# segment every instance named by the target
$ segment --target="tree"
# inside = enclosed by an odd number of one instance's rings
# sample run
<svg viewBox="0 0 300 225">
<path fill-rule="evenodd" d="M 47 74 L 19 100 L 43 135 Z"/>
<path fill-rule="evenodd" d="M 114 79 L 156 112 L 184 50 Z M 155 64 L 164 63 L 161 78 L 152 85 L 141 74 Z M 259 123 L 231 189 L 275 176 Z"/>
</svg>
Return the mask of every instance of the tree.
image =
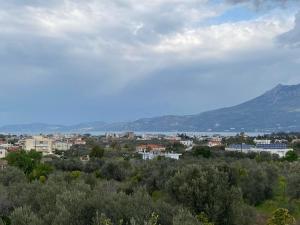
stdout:
<svg viewBox="0 0 300 225">
<path fill-rule="evenodd" d="M 26 181 L 26 177 L 25 175 L 20 169 L 12 167 L 10 167 L 4 170 L 0 170 L 0 184 L 4 185 L 5 186 L 9 186 L 18 183 L 25 183 Z"/>
<path fill-rule="evenodd" d="M 213 223 L 210 223 L 206 215 L 204 215 L 206 214 L 202 212 L 201 214 L 200 212 L 199 216 L 198 214 L 196 218 L 199 220 L 202 225 L 213 225 Z"/>
<path fill-rule="evenodd" d="M 272 217 L 268 220 L 267 225 L 292 225 L 296 223 L 295 218 L 291 215 L 290 215 L 288 210 L 283 208 L 279 208 L 273 213 Z"/>
<path fill-rule="evenodd" d="M 173 221 L 173 225 L 201 225 L 197 218 L 192 215 L 189 211 L 184 209 L 180 209 L 176 215 L 174 216 Z"/>
<path fill-rule="evenodd" d="M 294 151 L 289 151 L 285 154 L 287 155 L 284 157 L 285 160 L 290 162 L 297 161 L 298 160 L 298 156 L 296 152 Z"/>
<path fill-rule="evenodd" d="M 287 194 L 293 199 L 300 199 L 300 174 L 298 172 L 294 172 L 296 173 L 293 173 L 287 177 Z"/>
<path fill-rule="evenodd" d="M 113 225 L 112 221 L 103 214 L 99 215 L 99 213 L 97 210 L 96 215 L 94 219 L 93 225 Z"/>
<path fill-rule="evenodd" d="M 228 175 L 224 172 L 219 170 L 215 167 L 211 166 L 205 167 L 191 166 L 193 167 L 187 167 L 180 171 L 172 178 L 170 180 L 167 185 L 171 196 L 186 207 L 192 210 L 193 213 L 198 214 L 204 212 L 207 216 L 209 220 L 217 224 L 233 224 L 237 217 L 242 216 L 242 215 L 235 213 L 236 205 L 241 203 L 241 194 L 238 189 L 233 187 L 230 185 Z"/>
<path fill-rule="evenodd" d="M 32 180 L 36 179 L 40 179 L 40 177 L 46 177 L 44 178 L 48 177 L 48 176 L 53 170 L 54 169 L 50 166 L 45 164 L 38 164 L 33 170 L 30 174 L 29 177 Z"/>
<path fill-rule="evenodd" d="M 205 158 L 210 158 L 211 156 L 211 151 L 209 147 L 197 146 L 193 148 L 193 155 L 196 156 L 201 156 Z"/>
<path fill-rule="evenodd" d="M 144 222 L 144 225 L 159 225 L 158 222 L 158 220 L 159 216 L 157 214 L 153 213 L 152 213 L 150 218 L 149 219 L 149 220 Z"/>
<path fill-rule="evenodd" d="M 42 156 L 42 154 L 37 152 L 33 150 L 29 152 L 22 150 L 23 151 L 14 152 L 10 152 L 7 157 L 6 159 L 7 159 L 9 165 L 17 167 L 21 169 L 24 173 L 28 175 L 33 171 L 36 166 L 40 161 Z"/>
<path fill-rule="evenodd" d="M 120 164 L 110 161 L 112 162 L 107 162 L 102 168 L 101 173 L 105 178 L 109 180 L 112 179 L 119 181 L 120 181 L 124 180 L 125 176 L 125 172 L 120 166 Z"/>
<path fill-rule="evenodd" d="M 25 206 L 26 207 L 22 207 L 15 209 L 11 216 L 11 225 L 41 225 L 43 224 L 41 220 L 33 213 L 29 207 Z"/>
<path fill-rule="evenodd" d="M 102 158 L 104 154 L 104 149 L 102 147 L 98 146 L 94 146 L 92 149 L 90 155 L 89 153 L 90 157 L 95 158 Z"/>
</svg>

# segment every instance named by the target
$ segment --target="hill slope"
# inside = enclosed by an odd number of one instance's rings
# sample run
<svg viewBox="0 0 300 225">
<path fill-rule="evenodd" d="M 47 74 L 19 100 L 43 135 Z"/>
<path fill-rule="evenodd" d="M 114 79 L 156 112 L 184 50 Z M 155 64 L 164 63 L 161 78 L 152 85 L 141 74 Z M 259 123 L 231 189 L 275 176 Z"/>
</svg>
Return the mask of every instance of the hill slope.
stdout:
<svg viewBox="0 0 300 225">
<path fill-rule="evenodd" d="M 71 126 L 67 126 L 40 124 L 14 125 L 1 127 L 0 131 L 5 132 L 81 132 L 104 131 L 126 131 L 130 130 L 135 131 L 221 131 L 272 131 L 300 131 L 300 84 L 298 85 L 278 85 L 273 89 L 256 98 L 236 106 L 205 112 L 196 115 L 184 116 L 166 116 L 142 119 L 131 122 L 123 123 L 111 123 L 97 122 L 83 123 Z"/>
<path fill-rule="evenodd" d="M 295 85 L 289 86 L 280 85 L 256 98 L 236 106 L 210 111 L 190 116 L 168 116 L 139 120 L 127 124 L 123 129 L 128 130 L 173 131 L 244 131 L 296 131 L 296 130 L 300 131 L 300 85 Z"/>
</svg>

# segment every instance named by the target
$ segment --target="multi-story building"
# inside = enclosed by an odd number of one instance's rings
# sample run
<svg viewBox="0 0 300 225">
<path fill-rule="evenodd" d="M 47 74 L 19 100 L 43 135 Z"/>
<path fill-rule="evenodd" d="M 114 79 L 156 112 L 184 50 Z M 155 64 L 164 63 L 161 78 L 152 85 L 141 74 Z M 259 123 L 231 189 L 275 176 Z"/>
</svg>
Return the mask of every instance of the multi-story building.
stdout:
<svg viewBox="0 0 300 225">
<path fill-rule="evenodd" d="M 72 148 L 72 143 L 61 141 L 57 141 L 53 143 L 53 149 L 55 150 L 62 151 L 66 151 L 70 150 L 71 146 Z"/>
<path fill-rule="evenodd" d="M 53 141 L 49 138 L 41 136 L 34 136 L 31 138 L 29 138 L 25 140 L 25 149 L 26 151 L 35 150 L 35 151 L 43 153 L 43 155 L 53 154 Z"/>
</svg>

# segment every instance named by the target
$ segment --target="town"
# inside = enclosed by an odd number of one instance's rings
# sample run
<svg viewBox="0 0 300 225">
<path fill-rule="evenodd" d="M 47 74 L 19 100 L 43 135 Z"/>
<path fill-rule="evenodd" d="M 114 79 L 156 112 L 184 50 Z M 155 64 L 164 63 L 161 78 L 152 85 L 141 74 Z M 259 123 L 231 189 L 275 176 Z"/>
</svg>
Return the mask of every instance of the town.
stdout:
<svg viewBox="0 0 300 225">
<path fill-rule="evenodd" d="M 230 153 L 230 152 L 250 154 L 248 153 L 268 154 L 283 158 L 290 152 L 294 151 L 293 147 L 300 143 L 300 140 L 297 135 L 293 135 L 281 137 L 280 135 L 268 135 L 256 137 L 247 135 L 243 133 L 232 136 L 224 136 L 216 134 L 212 135 L 198 135 L 178 134 L 174 135 L 156 134 L 136 134 L 133 132 L 126 132 L 122 133 L 107 133 L 103 135 L 95 136 L 88 134 L 69 134 L 27 135 L 0 135 L 0 159 L 2 159 L 2 164 L 5 164 L 5 158 L 11 152 L 22 151 L 34 151 L 42 153 L 43 157 L 50 157 L 63 158 L 70 152 L 75 150 L 80 152 L 79 159 L 84 160 L 88 159 L 89 154 L 93 146 L 98 146 L 108 151 L 117 149 L 122 153 L 128 153 L 136 157 L 140 155 L 142 160 L 152 160 L 158 157 L 164 157 L 179 160 L 184 154 L 189 153 L 198 148 L 207 149 L 216 152 Z"/>
</svg>

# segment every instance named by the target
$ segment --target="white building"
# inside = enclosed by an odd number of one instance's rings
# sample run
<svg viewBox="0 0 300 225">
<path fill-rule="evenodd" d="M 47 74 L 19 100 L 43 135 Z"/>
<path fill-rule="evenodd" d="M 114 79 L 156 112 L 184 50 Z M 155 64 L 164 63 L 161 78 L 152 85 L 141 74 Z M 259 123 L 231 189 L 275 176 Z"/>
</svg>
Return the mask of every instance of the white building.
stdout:
<svg viewBox="0 0 300 225">
<path fill-rule="evenodd" d="M 25 149 L 26 151 L 35 150 L 35 151 L 43 153 L 43 155 L 53 154 L 53 142 L 51 139 L 41 136 L 34 136 L 31 138 L 29 138 L 25 140 Z"/>
<path fill-rule="evenodd" d="M 254 143 L 257 144 L 271 144 L 271 140 L 264 140 L 254 139 Z"/>
<path fill-rule="evenodd" d="M 81 138 L 76 138 L 74 141 L 74 145 L 86 145 L 86 141 Z"/>
<path fill-rule="evenodd" d="M 142 155 L 143 160 L 152 160 L 157 157 L 159 156 L 173 159 L 178 160 L 181 158 L 179 157 L 183 154 L 172 153 L 156 152 L 150 152 L 142 151 L 144 152 L 140 152 L 138 153 Z"/>
<path fill-rule="evenodd" d="M 181 158 L 179 157 L 183 154 L 173 153 L 174 152 L 170 153 L 166 153 L 165 152 L 164 157 L 173 159 L 178 160 Z"/>
<path fill-rule="evenodd" d="M 0 148 L 8 149 L 12 147 L 13 147 L 13 145 L 8 143 L 4 143 L 6 144 L 0 144 Z"/>
<path fill-rule="evenodd" d="M 225 148 L 225 151 L 230 151 L 248 153 L 253 152 L 257 153 L 266 152 L 272 154 L 277 154 L 280 158 L 285 157 L 287 152 L 292 151 L 293 151 L 293 149 L 289 149 L 286 144 L 276 144 L 278 143 L 273 144 L 269 143 L 271 144 L 257 144 L 256 146 L 243 144 L 238 144 L 230 145 L 229 147 Z"/>
<path fill-rule="evenodd" d="M 193 140 L 183 140 L 179 142 L 181 143 L 181 144 L 187 147 L 189 147 L 193 145 Z"/>
<path fill-rule="evenodd" d="M 151 160 L 159 156 L 174 159 L 179 160 L 179 159 L 182 154 L 172 153 L 166 152 L 165 153 L 166 149 L 164 146 L 152 144 L 147 144 L 149 145 L 141 145 L 136 148 L 138 153 L 142 155 L 143 160 Z"/>
<path fill-rule="evenodd" d="M 164 139 L 170 141 L 180 141 L 181 139 L 181 137 L 175 136 L 165 136 Z"/>
<path fill-rule="evenodd" d="M 222 146 L 222 138 L 220 137 L 211 137 L 213 138 L 209 138 L 207 145 L 207 146 L 212 147 Z"/>
<path fill-rule="evenodd" d="M 72 148 L 72 143 L 65 142 L 61 141 L 56 141 L 53 145 L 53 149 L 55 150 L 62 151 L 66 151 L 70 150 L 71 146 Z"/>
<path fill-rule="evenodd" d="M 6 157 L 7 155 L 7 150 L 4 148 L 0 148 L 0 159 L 2 159 Z"/>
</svg>

